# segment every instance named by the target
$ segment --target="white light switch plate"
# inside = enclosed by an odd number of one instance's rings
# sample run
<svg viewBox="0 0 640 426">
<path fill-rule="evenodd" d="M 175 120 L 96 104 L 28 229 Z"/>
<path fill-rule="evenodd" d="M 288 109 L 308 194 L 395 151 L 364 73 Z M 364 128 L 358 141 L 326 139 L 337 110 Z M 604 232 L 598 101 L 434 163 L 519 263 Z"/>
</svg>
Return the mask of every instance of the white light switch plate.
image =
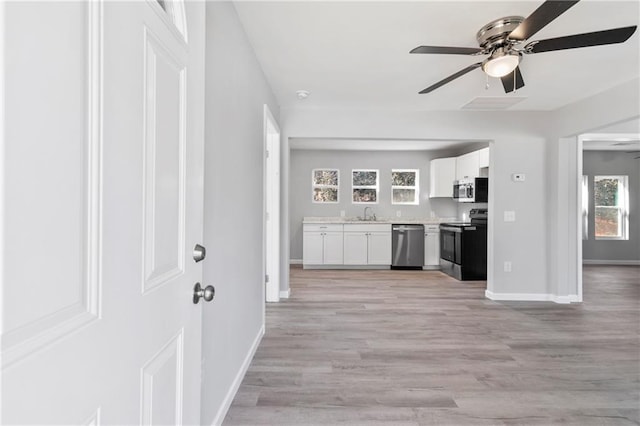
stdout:
<svg viewBox="0 0 640 426">
<path fill-rule="evenodd" d="M 516 218 L 515 217 L 515 211 L 504 211 L 504 221 L 507 222 L 515 222 Z"/>
</svg>

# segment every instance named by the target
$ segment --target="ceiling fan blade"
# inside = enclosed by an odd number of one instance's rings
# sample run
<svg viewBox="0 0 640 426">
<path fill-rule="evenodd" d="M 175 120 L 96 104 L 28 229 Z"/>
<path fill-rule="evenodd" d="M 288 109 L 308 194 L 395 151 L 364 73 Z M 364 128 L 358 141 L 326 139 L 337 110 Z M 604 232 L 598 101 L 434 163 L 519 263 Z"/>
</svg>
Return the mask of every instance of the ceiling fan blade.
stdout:
<svg viewBox="0 0 640 426">
<path fill-rule="evenodd" d="M 484 51 L 479 48 L 455 47 L 433 46 L 419 46 L 410 51 L 410 53 L 425 54 L 451 54 L 470 55 Z"/>
<path fill-rule="evenodd" d="M 579 34 L 549 39 L 534 41 L 525 46 L 525 53 L 537 53 L 586 47 L 613 44 L 625 42 L 636 30 L 636 26 L 625 27 L 588 33 Z"/>
<path fill-rule="evenodd" d="M 521 23 L 520 23 L 516 29 L 509 34 L 508 38 L 512 40 L 521 41 L 528 39 L 567 10 L 576 4 L 579 0 L 566 1 L 548 0 L 540 6 Z"/>
<path fill-rule="evenodd" d="M 480 67 L 483 63 L 476 63 L 465 68 L 450 76 L 427 88 L 419 92 L 419 94 L 425 94 L 430 92 L 450 82 L 475 69 Z"/>
<path fill-rule="evenodd" d="M 518 66 L 514 70 L 514 71 L 503 77 L 501 79 L 505 93 L 509 93 L 524 87 L 524 83 L 522 75 Z"/>
</svg>

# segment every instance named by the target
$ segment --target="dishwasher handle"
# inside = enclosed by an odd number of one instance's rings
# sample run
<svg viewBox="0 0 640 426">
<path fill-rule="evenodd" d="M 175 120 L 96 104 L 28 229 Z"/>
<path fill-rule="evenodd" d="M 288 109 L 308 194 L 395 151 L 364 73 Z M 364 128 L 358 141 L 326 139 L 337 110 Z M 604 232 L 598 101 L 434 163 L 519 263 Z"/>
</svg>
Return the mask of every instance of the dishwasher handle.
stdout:
<svg viewBox="0 0 640 426">
<path fill-rule="evenodd" d="M 394 231 L 423 231 L 424 227 L 420 225 L 396 225 L 392 227 L 393 232 Z"/>
</svg>

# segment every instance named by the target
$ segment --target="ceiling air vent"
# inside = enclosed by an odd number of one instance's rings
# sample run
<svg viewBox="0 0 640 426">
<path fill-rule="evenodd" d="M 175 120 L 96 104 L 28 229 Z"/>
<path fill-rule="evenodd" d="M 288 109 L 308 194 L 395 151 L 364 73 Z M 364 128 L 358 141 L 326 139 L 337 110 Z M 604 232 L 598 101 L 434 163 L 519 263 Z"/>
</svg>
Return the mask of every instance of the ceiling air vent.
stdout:
<svg viewBox="0 0 640 426">
<path fill-rule="evenodd" d="M 478 97 L 469 102 L 460 109 L 473 110 L 504 110 L 526 99 L 525 97 L 514 97 L 510 96 L 508 97 Z"/>
</svg>

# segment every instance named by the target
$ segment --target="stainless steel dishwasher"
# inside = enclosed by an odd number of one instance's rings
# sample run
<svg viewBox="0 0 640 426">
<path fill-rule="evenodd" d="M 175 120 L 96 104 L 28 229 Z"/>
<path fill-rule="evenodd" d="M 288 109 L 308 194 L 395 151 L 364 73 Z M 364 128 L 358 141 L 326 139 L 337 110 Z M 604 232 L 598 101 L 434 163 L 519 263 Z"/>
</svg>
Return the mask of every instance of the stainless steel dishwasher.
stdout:
<svg viewBox="0 0 640 426">
<path fill-rule="evenodd" d="M 392 269 L 422 269 L 424 262 L 424 225 L 394 224 L 392 227 Z"/>
</svg>

